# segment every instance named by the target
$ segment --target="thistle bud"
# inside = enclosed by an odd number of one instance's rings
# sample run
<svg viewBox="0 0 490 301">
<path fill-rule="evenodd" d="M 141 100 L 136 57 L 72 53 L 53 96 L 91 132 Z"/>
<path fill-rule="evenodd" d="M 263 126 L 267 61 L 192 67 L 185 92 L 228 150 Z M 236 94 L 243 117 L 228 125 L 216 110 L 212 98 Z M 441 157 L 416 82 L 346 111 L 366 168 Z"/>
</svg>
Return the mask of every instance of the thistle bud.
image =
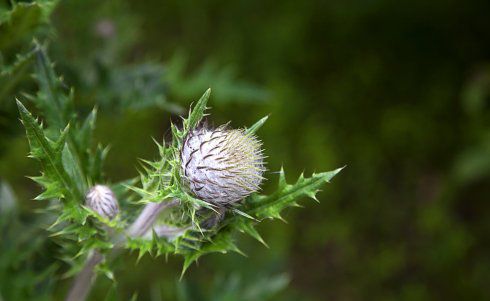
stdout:
<svg viewBox="0 0 490 301">
<path fill-rule="evenodd" d="M 260 189 L 260 185 L 263 179 L 262 175 L 265 170 L 260 142 L 253 134 L 247 134 L 244 130 L 230 129 L 223 126 L 214 129 L 209 129 L 202 127 L 192 130 L 185 139 L 181 151 L 181 171 L 183 182 L 196 197 L 209 203 L 221 206 L 231 205 L 243 199 L 252 193 Z"/>
<path fill-rule="evenodd" d="M 96 185 L 90 189 L 86 196 L 85 204 L 90 208 L 96 212 L 101 216 L 110 220 L 112 220 L 119 212 L 119 207 L 118 202 L 114 194 L 111 189 L 107 186 L 103 185 Z"/>
</svg>

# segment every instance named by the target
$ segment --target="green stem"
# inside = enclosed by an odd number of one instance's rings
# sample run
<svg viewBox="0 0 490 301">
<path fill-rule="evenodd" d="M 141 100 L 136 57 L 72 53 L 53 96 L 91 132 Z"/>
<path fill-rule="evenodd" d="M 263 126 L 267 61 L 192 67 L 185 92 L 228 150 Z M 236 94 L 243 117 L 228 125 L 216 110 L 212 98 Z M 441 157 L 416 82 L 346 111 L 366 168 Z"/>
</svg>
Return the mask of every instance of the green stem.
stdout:
<svg viewBox="0 0 490 301">
<path fill-rule="evenodd" d="M 66 301 L 85 301 L 97 276 L 95 272 L 96 267 L 104 258 L 102 254 L 95 250 L 88 258 L 83 269 L 76 277 L 65 300 Z M 164 210 L 178 205 L 181 201 L 174 199 L 168 202 L 150 203 L 145 206 L 138 217 L 128 229 L 127 232 L 128 236 L 133 237 L 137 237 L 142 236 L 150 230 L 159 214 Z M 117 241 L 110 257 L 116 257 L 120 252 L 125 239 L 122 239 Z"/>
</svg>

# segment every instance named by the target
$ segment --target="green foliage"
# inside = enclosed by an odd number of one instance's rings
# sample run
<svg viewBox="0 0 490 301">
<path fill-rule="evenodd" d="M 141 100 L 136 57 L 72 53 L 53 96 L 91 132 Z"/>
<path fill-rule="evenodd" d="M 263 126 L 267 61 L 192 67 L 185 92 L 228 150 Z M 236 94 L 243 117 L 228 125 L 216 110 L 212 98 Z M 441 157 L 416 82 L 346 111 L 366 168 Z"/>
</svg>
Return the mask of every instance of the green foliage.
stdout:
<svg viewBox="0 0 490 301">
<path fill-rule="evenodd" d="M 2 216 L 11 235 L 1 237 L 0 246 L 15 246 L 10 253 L 0 249 L 0 258 L 30 245 L 46 255 L 25 260 L 36 265 L 11 266 L 0 281 L 2 300 L 42 299 L 43 283 L 22 282 L 24 272 L 41 275 L 42 267 L 58 261 L 61 247 L 53 244 L 17 244 L 26 228 L 43 229 L 54 221 L 50 213 L 37 214 L 38 209 L 56 201 L 31 201 L 38 189 L 25 175 L 37 175 L 36 162 L 25 158 L 27 148 L 14 99 L 18 96 L 34 116 L 45 116 L 21 96 L 20 92 L 33 93 L 34 87 L 30 73 L 34 56 L 13 69 L 18 55 L 30 54 L 32 35 L 42 41 L 49 34 L 51 56 L 66 82 L 75 87 L 75 111 L 84 118 L 97 103 L 97 139 L 113 146 L 104 169 L 125 212 L 138 211 L 140 196 L 124 187 L 136 183 L 124 180 L 135 176 L 135 156 L 154 159 L 159 155 L 148 137 L 168 137 L 169 120 L 177 121 L 170 114 L 179 110 L 157 109 L 161 100 L 182 110 L 209 86 L 212 90 L 213 119 L 217 124 L 231 120 L 238 125 L 251 125 L 256 117 L 272 114 L 259 133 L 268 153 L 268 168 L 277 172 L 284 165 L 291 185 L 303 170 L 318 171 L 349 162 L 349 171 L 317 197 L 322 202 L 280 214 L 288 221 L 263 223 L 257 228 L 271 249 L 232 234 L 249 257 L 210 255 L 184 277 L 188 284 L 208 289 L 211 275 L 248 271 L 251 279 L 268 268 L 268 275 L 289 271 L 294 282 L 278 300 L 361 300 L 368 296 L 374 300 L 490 300 L 490 291 L 486 289 L 490 267 L 490 223 L 488 218 L 490 189 L 489 30 L 490 1 L 328 1 L 186 1 L 74 0 L 58 2 L 49 27 L 40 24 L 2 52 L 2 70 L 12 70 L 0 77 L 0 174 L 17 194 L 19 218 L 25 227 L 16 227 Z M 121 268 L 114 264 L 120 300 L 129 300 L 136 289 L 141 300 L 175 300 L 174 281 L 181 268 L 178 256 L 169 256 L 169 260 L 144 258 L 134 267 L 131 255 L 124 254 Z M 247 92 L 222 97 L 220 91 L 238 82 L 257 83 L 267 91 L 267 101 L 262 102 Z M 105 280 L 97 282 L 91 299 L 103 301 L 108 284 Z M 68 282 L 57 280 L 51 300 L 62 300 Z M 12 10 L 14 2 L 23 5 L 40 1 L 0 1 L 0 15 Z M 273 173 L 263 187 L 266 194 L 273 193 L 278 177 Z M 113 24 L 112 35 L 101 36 L 98 30 L 102 24 Z M 25 299 L 14 292 L 35 287 Z M 179 212 L 171 211 L 158 222 L 165 223 Z M 13 254 L 3 261 L 17 263 Z M 32 236 L 47 238 L 45 230 Z M 158 284 L 162 298 L 152 290 Z M 215 80 L 220 76 L 231 80 Z"/>
<path fill-rule="evenodd" d="M 286 288 L 290 280 L 288 276 L 283 274 L 266 277 L 260 277 L 257 279 L 244 279 L 237 274 L 233 274 L 226 277 L 216 277 L 212 283 L 210 288 L 205 288 L 198 284 L 193 286 L 184 280 L 177 283 L 177 301 L 190 301 L 194 300 L 211 301 L 239 301 L 270 300 L 281 291 Z"/>
<path fill-rule="evenodd" d="M 14 63 L 13 64 L 3 68 L 0 72 L 0 103 L 8 97 L 6 97 L 13 89 L 25 76 L 29 68 L 32 59 L 34 55 L 33 50 L 24 55 L 18 55 Z"/>
<path fill-rule="evenodd" d="M 27 300 L 31 299 L 42 300 L 49 300 L 49 294 L 55 282 L 53 277 L 57 264 L 46 260 L 46 254 L 42 254 L 39 250 L 47 244 L 45 232 L 40 226 L 38 218 L 29 221 L 25 221 L 21 219 L 18 201 L 11 188 L 6 182 L 0 180 L 0 255 L 0 300 Z"/>
<path fill-rule="evenodd" d="M 44 114 L 44 120 L 49 126 L 45 128 L 32 115 L 20 101 L 17 102 L 22 122 L 25 128 L 30 147 L 30 156 L 39 162 L 42 171 L 40 176 L 30 177 L 44 188 L 43 192 L 36 197 L 37 200 L 58 200 L 47 209 L 56 214 L 57 218 L 50 227 L 51 234 L 65 247 L 64 254 L 60 255 L 73 266 L 70 275 L 79 270 L 85 257 L 90 249 L 109 250 L 114 246 L 109 240 L 106 225 L 117 228 L 123 227 L 114 222 L 108 222 L 83 206 L 85 195 L 89 187 L 101 180 L 102 171 L 102 163 L 106 154 L 102 147 L 92 148 L 92 137 L 95 124 L 96 112 L 95 108 L 81 123 L 76 119 L 76 115 L 73 109 L 73 92 L 68 93 L 64 90 L 62 81 L 55 74 L 51 63 L 46 55 L 43 46 L 36 45 L 35 52 L 37 61 L 36 66 L 36 78 L 39 84 L 39 91 L 36 96 L 25 96 L 33 101 Z"/>
<path fill-rule="evenodd" d="M 39 160 L 43 171 L 43 175 L 38 177 L 32 177 L 32 179 L 44 187 L 45 191 L 37 197 L 38 200 L 57 198 L 70 202 L 74 202 L 82 197 L 81 193 L 72 181 L 63 167 L 62 158 L 62 152 L 65 146 L 65 140 L 69 127 L 62 132 L 58 140 L 54 142 L 48 139 L 45 135 L 41 125 L 37 121 L 19 101 L 18 103 L 20 115 L 25 128 L 31 149 L 30 157 Z"/>
<path fill-rule="evenodd" d="M 43 47 L 37 44 L 34 51 L 36 58 L 36 79 L 39 84 L 39 92 L 34 96 L 28 96 L 43 114 L 47 127 L 39 123 L 19 100 L 17 104 L 30 146 L 30 156 L 40 163 L 42 174 L 31 178 L 45 189 L 36 200 L 60 200 L 49 207 L 58 217 L 50 228 L 53 237 L 58 238 L 64 249 L 62 257 L 73 266 L 65 275 L 70 276 L 81 269 L 80 261 L 92 250 L 106 252 L 112 249 L 119 238 L 109 234 L 109 227 L 119 232 L 135 217 L 136 211 L 126 212 L 112 221 L 104 219 L 88 208 L 83 207 L 84 197 L 89 187 L 102 181 L 102 164 L 106 153 L 101 147 L 93 148 L 93 133 L 95 126 L 96 113 L 95 109 L 81 122 L 74 110 L 74 91 L 66 91 L 62 82 L 56 75 Z M 219 225 L 211 229 L 202 229 L 200 225 L 214 212 L 213 206 L 189 194 L 183 186 L 180 177 L 180 148 L 187 133 L 199 125 L 205 114 L 211 92 L 209 88 L 190 111 L 181 128 L 172 125 L 172 143 L 158 144 L 160 158 L 154 162 L 144 160 L 140 178 L 141 186 L 127 185 L 138 197 L 137 204 L 168 202 L 178 200 L 180 205 L 163 212 L 158 224 L 171 230 L 172 235 L 160 235 L 155 232 L 150 236 L 128 238 L 126 248 L 139 251 L 139 259 L 147 252 L 153 252 L 157 255 L 179 254 L 184 257 L 183 272 L 202 255 L 214 252 L 225 253 L 229 251 L 240 252 L 234 240 L 235 233 L 244 232 L 266 244 L 254 228 L 255 223 L 268 218 L 280 218 L 281 211 L 290 206 L 298 206 L 297 200 L 303 197 L 314 198 L 319 188 L 338 173 L 340 169 L 331 172 L 315 174 L 308 178 L 301 176 L 296 183 L 287 185 L 283 169 L 279 175 L 279 184 L 276 192 L 266 195 L 253 194 L 232 210 Z M 265 116 L 246 131 L 252 135 L 267 121 Z M 98 270 L 113 279 L 113 274 L 107 265 L 103 265 Z M 131 195 L 126 199 L 135 199 Z"/>
<path fill-rule="evenodd" d="M 58 1 L 46 0 L 25 2 L 9 1 L 0 2 L 0 157 L 4 151 L 9 151 L 9 144 L 12 137 L 21 133 L 20 128 L 15 121 L 14 116 L 17 116 L 15 102 L 15 97 L 21 91 L 30 91 L 32 88 L 32 78 L 28 77 L 31 70 L 34 53 L 31 46 L 33 37 L 39 37 L 46 36 L 49 32 L 49 17 L 56 5 Z"/>
<path fill-rule="evenodd" d="M 58 1 L 46 0 L 36 1 L 30 3 L 11 1 L 11 7 L 3 11 L 0 3 L 0 104 L 7 99 L 10 93 L 18 84 L 24 80 L 29 68 L 33 53 L 32 51 L 26 51 L 25 49 L 34 35 L 41 32 L 49 22 L 48 18 L 56 5 Z"/>
<path fill-rule="evenodd" d="M 183 53 L 177 53 L 166 63 L 166 75 L 165 77 L 171 88 L 171 93 L 181 99 L 188 99 L 199 93 L 212 84 L 213 90 L 213 98 L 216 103 L 224 103 L 228 102 L 241 103 L 264 103 L 268 96 L 265 91 L 248 82 L 237 79 L 236 72 L 231 66 L 221 67 L 213 61 L 208 60 L 192 72 L 188 72 L 188 57 Z"/>
<path fill-rule="evenodd" d="M 95 71 L 98 79 L 96 83 L 87 83 L 87 89 L 90 91 L 96 91 L 96 102 L 103 108 L 110 108 L 112 112 L 137 111 L 152 108 L 156 108 L 176 114 L 182 113 L 185 110 L 176 102 L 171 100 L 168 89 L 169 84 L 166 80 L 165 66 L 157 62 L 149 62 L 135 65 L 122 66 L 113 66 L 106 64 L 99 63 Z"/>
<path fill-rule="evenodd" d="M 226 217 L 220 226 L 213 231 L 205 232 L 200 247 L 185 253 L 185 257 L 184 270 L 193 262 L 198 260 L 199 257 L 207 253 L 216 252 L 226 253 L 228 251 L 233 251 L 241 253 L 234 240 L 233 234 L 237 232 L 242 232 L 250 235 L 265 245 L 266 244 L 254 227 L 257 222 L 266 219 L 282 219 L 280 213 L 285 209 L 289 207 L 300 206 L 297 202 L 300 198 L 308 197 L 316 200 L 315 195 L 320 187 L 329 182 L 341 169 L 334 170 L 336 171 L 314 174 L 308 178 L 301 176 L 295 184 L 286 184 L 284 172 L 282 169 L 279 176 L 279 183 L 275 192 L 269 195 L 254 194 L 245 200 L 243 204 L 233 209 L 235 213 Z"/>
<path fill-rule="evenodd" d="M 113 63 L 96 61 L 94 69 L 89 73 L 94 73 L 97 80 L 90 78 L 85 80 L 82 86 L 87 90 L 81 92 L 92 93 L 96 92 L 96 102 L 102 107 L 118 112 L 123 112 L 127 110 L 136 111 L 155 107 L 174 114 L 181 114 L 186 111 L 181 104 L 212 85 L 213 90 L 213 97 L 216 103 L 243 103 L 256 104 L 265 103 L 267 95 L 264 91 L 250 83 L 236 79 L 228 66 L 221 67 L 209 62 L 205 62 L 194 70 L 187 71 L 184 56 L 178 52 L 163 64 L 153 60 L 145 63 L 120 66 Z"/>
<path fill-rule="evenodd" d="M 42 25 L 46 25 L 48 22 L 48 18 L 57 1 L 45 0 L 28 3 L 20 2 L 19 4 L 12 0 L 13 6 L 11 10 L 1 13 L 0 11 L 0 50 L 9 48 L 17 45 L 21 41 L 27 37 L 32 35 L 34 31 Z"/>
</svg>

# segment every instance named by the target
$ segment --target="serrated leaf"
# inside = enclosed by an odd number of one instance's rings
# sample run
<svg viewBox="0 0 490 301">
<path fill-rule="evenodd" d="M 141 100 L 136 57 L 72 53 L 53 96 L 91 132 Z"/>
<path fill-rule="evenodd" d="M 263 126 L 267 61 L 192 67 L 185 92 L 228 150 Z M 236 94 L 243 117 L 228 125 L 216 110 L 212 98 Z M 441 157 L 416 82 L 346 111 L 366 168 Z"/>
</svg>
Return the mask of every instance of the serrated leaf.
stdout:
<svg viewBox="0 0 490 301">
<path fill-rule="evenodd" d="M 69 151 L 65 151 L 65 156 L 70 155 L 70 165 L 71 175 L 77 177 L 75 183 L 79 186 L 78 189 L 82 194 L 87 190 L 88 182 L 91 178 L 90 170 L 90 161 L 97 159 L 91 153 L 91 139 L 95 125 L 95 110 L 90 114 L 82 125 L 78 125 L 74 120 L 75 114 L 73 108 L 74 91 L 67 89 L 60 78 L 56 74 L 52 63 L 46 53 L 46 48 L 35 41 L 36 71 L 35 77 L 39 86 L 39 91 L 33 99 L 34 104 L 41 110 L 48 125 L 47 130 L 47 135 L 52 136 L 56 138 L 57 132 L 72 120 L 74 130 L 67 134 L 67 147 Z"/>
<path fill-rule="evenodd" d="M 247 213 L 261 219 L 268 218 L 281 218 L 280 213 L 286 207 L 294 205 L 299 198 L 306 196 L 311 196 L 324 184 L 330 182 L 331 179 L 343 169 L 340 168 L 333 171 L 314 174 L 310 177 L 306 179 L 302 174 L 294 184 L 287 184 L 283 171 L 280 172 L 279 183 L 277 191 L 270 195 L 266 196 L 255 196 L 250 198 L 251 209 L 247 211 Z"/>
<path fill-rule="evenodd" d="M 30 145 L 32 156 L 37 159 L 41 163 L 44 173 L 42 177 L 37 177 L 36 181 L 44 184 L 49 196 L 67 197 L 69 201 L 75 201 L 80 199 L 80 193 L 73 184 L 70 178 L 65 171 L 62 164 L 62 150 L 68 128 L 61 134 L 59 140 L 54 143 L 48 140 L 39 124 L 21 102 L 17 101 L 18 106 L 22 122 L 26 130 L 26 134 Z"/>
</svg>

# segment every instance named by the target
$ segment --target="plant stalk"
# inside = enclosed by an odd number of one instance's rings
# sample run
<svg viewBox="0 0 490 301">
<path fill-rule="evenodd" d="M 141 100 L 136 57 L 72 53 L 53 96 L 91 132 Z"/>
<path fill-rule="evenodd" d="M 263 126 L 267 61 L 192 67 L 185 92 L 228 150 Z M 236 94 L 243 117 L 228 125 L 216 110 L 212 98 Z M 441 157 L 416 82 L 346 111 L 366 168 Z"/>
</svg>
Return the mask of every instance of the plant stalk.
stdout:
<svg viewBox="0 0 490 301">
<path fill-rule="evenodd" d="M 95 273 L 94 269 L 103 259 L 103 255 L 96 250 L 89 256 L 84 267 L 81 272 L 77 275 L 71 288 L 65 300 L 68 301 L 80 301 L 85 300 L 90 291 L 92 284 L 95 279 Z"/>
<path fill-rule="evenodd" d="M 88 258 L 83 269 L 76 277 L 65 300 L 66 301 L 85 301 L 89 293 L 96 278 L 95 267 L 105 258 L 102 254 L 96 250 L 88 257 Z M 181 202 L 177 199 L 173 199 L 169 202 L 151 203 L 147 204 L 137 218 L 129 227 L 127 231 L 128 236 L 133 237 L 137 237 L 142 236 L 150 230 L 159 214 L 165 209 L 173 207 Z M 112 254 L 117 254 L 124 240 L 122 240 L 115 244 Z"/>
<path fill-rule="evenodd" d="M 154 203 L 150 203 L 146 205 L 138 217 L 129 228 L 128 233 L 129 237 L 136 237 L 144 235 L 151 227 L 154 223 L 159 214 L 162 210 L 176 206 L 180 200 L 174 199 L 169 202 Z"/>
</svg>

